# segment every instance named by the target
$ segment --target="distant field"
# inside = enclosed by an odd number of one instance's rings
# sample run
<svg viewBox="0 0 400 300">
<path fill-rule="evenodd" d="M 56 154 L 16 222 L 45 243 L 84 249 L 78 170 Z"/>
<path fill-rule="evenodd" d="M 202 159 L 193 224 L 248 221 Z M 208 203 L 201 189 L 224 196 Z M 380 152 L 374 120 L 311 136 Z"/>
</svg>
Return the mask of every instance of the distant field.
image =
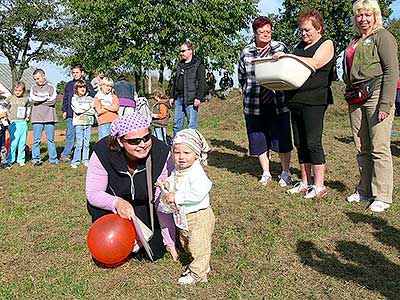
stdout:
<svg viewBox="0 0 400 300">
<path fill-rule="evenodd" d="M 215 98 L 203 104 L 200 111 L 200 129 L 214 149 L 209 157 L 209 166 L 206 170 L 213 183 L 211 199 L 217 221 L 213 242 L 212 267 L 208 283 L 190 287 L 176 285 L 176 280 L 183 266 L 166 257 L 155 263 L 132 260 L 115 269 L 101 269 L 94 264 L 86 247 L 86 237 L 90 224 L 85 202 L 85 168 L 73 169 L 67 164 L 50 165 L 46 162 L 42 167 L 15 167 L 9 171 L 0 170 L 0 299 L 181 299 L 331 299 L 400 300 L 400 209 L 399 200 L 400 140 L 399 135 L 393 136 L 392 147 L 395 170 L 394 204 L 384 215 L 372 214 L 366 210 L 366 204 L 348 204 L 343 199 L 354 190 L 358 175 L 346 107 L 341 96 L 341 87 L 335 84 L 335 104 L 328 109 L 324 134 L 324 142 L 327 158 L 327 171 L 326 184 L 330 192 L 324 199 L 306 200 L 299 196 L 289 196 L 278 185 L 279 164 L 277 155 L 273 155 L 272 170 L 274 182 L 264 187 L 257 183 L 261 172 L 257 159 L 248 156 L 241 100 L 237 90 L 231 98 L 224 100 Z M 300 176 L 296 153 L 294 151 L 291 170 L 296 180 Z M 400 131 L 400 121 L 396 118 L 393 130 Z M 58 151 L 62 150 L 63 143 L 58 143 Z"/>
</svg>

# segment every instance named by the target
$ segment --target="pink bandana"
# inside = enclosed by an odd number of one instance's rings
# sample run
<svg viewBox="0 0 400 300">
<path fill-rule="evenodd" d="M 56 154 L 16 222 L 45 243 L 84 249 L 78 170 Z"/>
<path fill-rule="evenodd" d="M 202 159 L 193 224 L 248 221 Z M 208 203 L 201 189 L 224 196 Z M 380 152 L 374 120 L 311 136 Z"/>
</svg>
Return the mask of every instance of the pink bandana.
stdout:
<svg viewBox="0 0 400 300">
<path fill-rule="evenodd" d="M 141 114 L 137 112 L 134 112 L 121 117 L 120 117 L 112 122 L 111 125 L 111 136 L 116 136 L 121 137 L 128 133 L 144 128 L 149 128 L 150 126 L 150 120 Z"/>
</svg>

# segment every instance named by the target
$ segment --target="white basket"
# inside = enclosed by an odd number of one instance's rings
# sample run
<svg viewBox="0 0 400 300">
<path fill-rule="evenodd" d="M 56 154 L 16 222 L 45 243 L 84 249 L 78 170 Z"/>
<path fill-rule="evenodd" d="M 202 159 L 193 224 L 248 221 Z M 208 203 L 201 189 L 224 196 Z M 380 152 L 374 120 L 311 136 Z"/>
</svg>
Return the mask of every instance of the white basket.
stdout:
<svg viewBox="0 0 400 300">
<path fill-rule="evenodd" d="M 271 58 L 257 58 L 252 61 L 255 65 L 255 75 L 256 79 L 261 85 L 273 90 L 291 90 L 300 88 L 313 72 L 314 73 L 316 69 L 296 55 L 286 54 L 280 56 L 279 61 Z"/>
</svg>

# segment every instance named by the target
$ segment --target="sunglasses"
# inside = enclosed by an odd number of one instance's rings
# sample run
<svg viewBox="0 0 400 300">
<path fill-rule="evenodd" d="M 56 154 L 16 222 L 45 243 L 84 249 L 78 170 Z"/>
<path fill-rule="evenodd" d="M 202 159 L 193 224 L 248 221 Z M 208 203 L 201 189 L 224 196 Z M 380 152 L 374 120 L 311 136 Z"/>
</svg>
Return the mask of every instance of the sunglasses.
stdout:
<svg viewBox="0 0 400 300">
<path fill-rule="evenodd" d="M 136 138 L 128 139 L 122 138 L 125 142 L 131 145 L 138 145 L 143 141 L 144 143 L 148 142 L 151 138 L 152 134 L 150 133 L 140 138 Z"/>
<path fill-rule="evenodd" d="M 183 49 L 178 52 L 183 53 L 192 49 Z"/>
</svg>

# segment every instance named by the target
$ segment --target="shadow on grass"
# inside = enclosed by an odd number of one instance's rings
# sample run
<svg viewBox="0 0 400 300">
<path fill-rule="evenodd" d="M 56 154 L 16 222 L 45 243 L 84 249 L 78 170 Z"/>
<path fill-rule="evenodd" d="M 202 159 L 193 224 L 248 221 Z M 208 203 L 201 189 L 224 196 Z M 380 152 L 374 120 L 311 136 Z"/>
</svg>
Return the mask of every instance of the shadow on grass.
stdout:
<svg viewBox="0 0 400 300">
<path fill-rule="evenodd" d="M 346 214 L 351 221 L 356 224 L 362 223 L 369 224 L 376 230 L 373 234 L 377 241 L 383 244 L 396 248 L 400 251 L 400 230 L 392 226 L 388 225 L 387 221 L 379 217 L 361 214 L 361 213 L 350 212 Z M 399 296 L 400 299 L 400 293 Z"/>
<path fill-rule="evenodd" d="M 343 192 L 347 191 L 347 187 L 343 182 L 336 180 L 334 181 L 325 181 L 325 185 L 330 188 L 338 191 L 339 192 Z"/>
<path fill-rule="evenodd" d="M 229 140 L 222 140 L 214 139 L 210 139 L 211 145 L 214 146 L 224 147 L 231 150 L 236 151 L 243 153 L 247 153 L 247 149 L 243 147 L 236 145 L 233 141 Z"/>
<path fill-rule="evenodd" d="M 391 152 L 393 156 L 400 157 L 400 141 L 392 141 L 391 144 Z"/>
<path fill-rule="evenodd" d="M 345 144 L 349 144 L 353 143 L 353 138 L 352 136 L 340 137 L 335 136 L 334 138 L 338 141 Z"/>
<path fill-rule="evenodd" d="M 241 157 L 233 154 L 216 151 L 212 151 L 212 155 L 209 155 L 208 162 L 209 165 L 222 169 L 226 169 L 231 172 L 237 174 L 249 174 L 253 176 L 258 177 L 262 172 L 261 167 L 259 161 L 257 157 L 253 157 L 247 156 Z M 281 170 L 280 164 L 272 161 L 270 163 L 270 169 L 272 174 L 279 174 Z"/>
<path fill-rule="evenodd" d="M 321 250 L 311 241 L 301 241 L 297 243 L 297 254 L 300 258 L 303 264 L 323 274 L 341 279 L 355 282 L 371 290 L 379 293 L 387 299 L 398 300 L 400 293 L 400 266 L 387 259 L 383 254 L 365 245 L 352 241 L 338 241 L 336 244 L 336 250 L 339 254 L 338 255 L 327 253 Z M 355 224 L 362 223 L 371 224 L 376 231 L 373 236 L 380 242 L 386 245 L 399 249 L 400 241 L 400 230 L 388 225 L 386 221 L 380 218 L 356 213 L 347 213 L 347 215 Z"/>
</svg>

